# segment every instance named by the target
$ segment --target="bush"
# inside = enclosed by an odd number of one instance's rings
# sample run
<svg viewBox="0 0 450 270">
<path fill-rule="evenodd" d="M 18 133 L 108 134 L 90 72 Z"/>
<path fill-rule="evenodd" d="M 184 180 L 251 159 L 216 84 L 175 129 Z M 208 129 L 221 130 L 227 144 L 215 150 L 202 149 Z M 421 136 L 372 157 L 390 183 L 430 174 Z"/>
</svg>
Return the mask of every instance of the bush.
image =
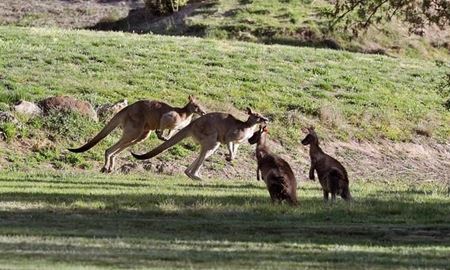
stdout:
<svg viewBox="0 0 450 270">
<path fill-rule="evenodd" d="M 32 125 L 38 126 L 41 124 L 46 131 L 52 141 L 56 140 L 61 139 L 72 141 L 79 141 L 83 140 L 88 136 L 92 136 L 92 134 L 96 134 L 100 129 L 99 123 L 95 123 L 86 117 L 75 112 L 52 112 L 46 116 L 42 119 L 42 123 L 40 121 L 33 121 Z"/>
<path fill-rule="evenodd" d="M 145 3 L 146 7 L 155 12 L 159 14 L 166 14 L 174 12 L 177 12 L 179 9 L 187 4 L 188 0 L 145 0 Z"/>
<path fill-rule="evenodd" d="M 15 138 L 17 133 L 17 129 L 16 124 L 15 124 L 8 122 L 6 123 L 4 123 L 0 124 L 0 131 L 3 132 L 6 138 L 6 142 L 7 140 L 8 142 Z"/>
</svg>

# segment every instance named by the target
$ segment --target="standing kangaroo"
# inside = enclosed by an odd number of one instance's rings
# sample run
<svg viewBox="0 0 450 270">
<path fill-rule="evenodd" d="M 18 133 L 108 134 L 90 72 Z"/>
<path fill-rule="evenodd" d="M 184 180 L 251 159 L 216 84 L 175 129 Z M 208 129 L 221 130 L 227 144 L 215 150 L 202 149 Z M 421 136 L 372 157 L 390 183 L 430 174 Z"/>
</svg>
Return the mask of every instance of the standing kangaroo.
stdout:
<svg viewBox="0 0 450 270">
<path fill-rule="evenodd" d="M 282 158 L 270 152 L 267 145 L 267 128 L 260 126 L 259 130 L 255 132 L 252 137 L 248 140 L 250 144 L 257 144 L 256 150 L 257 164 L 257 180 L 260 180 L 260 171 L 261 171 L 263 179 L 266 185 L 273 203 L 276 201 L 281 202 L 285 200 L 291 205 L 297 205 L 297 182 L 293 172 L 289 164 Z"/>
<path fill-rule="evenodd" d="M 301 141 L 303 145 L 310 145 L 310 149 L 311 167 L 309 173 L 309 178 L 314 181 L 315 179 L 314 171 L 317 170 L 318 178 L 323 190 L 324 201 L 328 201 L 329 192 L 330 193 L 334 202 L 337 194 L 339 194 L 344 200 L 348 201 L 352 199 L 349 189 L 349 183 L 347 171 L 340 162 L 323 152 L 319 145 L 318 135 L 315 132 L 314 127 L 309 127 L 311 128 L 301 130 L 308 135 Z"/>
<path fill-rule="evenodd" d="M 193 96 L 189 96 L 189 102 L 182 108 L 173 107 L 163 102 L 146 100 L 138 101 L 126 107 L 117 113 L 95 137 L 79 148 L 67 150 L 75 153 L 84 152 L 91 148 L 113 131 L 116 127 L 121 126 L 123 130 L 121 139 L 111 147 L 105 151 L 105 164 L 100 172 L 110 172 L 114 169 L 115 156 L 126 148 L 139 142 L 147 138 L 151 130 L 155 130 L 159 139 L 166 140 L 162 135 L 163 130 L 170 129 L 169 139 L 177 129 L 182 128 L 190 123 L 193 113 L 202 114 L 206 114 Z"/>
<path fill-rule="evenodd" d="M 229 153 L 226 159 L 230 161 L 235 158 L 239 144 L 251 137 L 253 133 L 255 126 L 260 123 L 266 123 L 268 119 L 257 113 L 252 112 L 251 108 L 247 108 L 248 120 L 244 122 L 227 113 L 215 112 L 206 114 L 194 120 L 186 127 L 182 129 L 170 139 L 144 155 L 139 155 L 132 153 L 135 158 L 140 159 L 148 159 L 157 155 L 176 144 L 187 137 L 192 137 L 196 142 L 200 144 L 200 154 L 196 160 L 185 170 L 185 174 L 189 177 L 196 180 L 202 180 L 198 173 L 205 159 L 209 157 L 217 150 L 221 143 L 227 144 Z"/>
</svg>

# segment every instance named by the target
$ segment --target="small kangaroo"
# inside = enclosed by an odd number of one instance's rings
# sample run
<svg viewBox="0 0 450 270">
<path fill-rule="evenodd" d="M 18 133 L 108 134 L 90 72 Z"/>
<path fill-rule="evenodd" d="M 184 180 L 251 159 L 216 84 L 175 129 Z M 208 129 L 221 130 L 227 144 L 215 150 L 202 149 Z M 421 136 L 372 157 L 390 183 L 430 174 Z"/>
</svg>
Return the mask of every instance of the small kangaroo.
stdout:
<svg viewBox="0 0 450 270">
<path fill-rule="evenodd" d="M 132 153 L 133 156 L 138 159 L 148 159 L 157 155 L 176 144 L 187 137 L 191 137 L 199 144 L 201 149 L 198 158 L 185 170 L 185 174 L 189 177 L 196 180 L 201 180 L 199 171 L 205 159 L 209 157 L 217 150 L 221 143 L 227 144 L 229 152 L 226 158 L 229 162 L 235 158 L 239 144 L 251 137 L 257 124 L 268 122 L 268 119 L 261 115 L 252 111 L 250 108 L 247 108 L 248 119 L 244 122 L 227 113 L 215 112 L 206 114 L 192 121 L 189 125 L 182 129 L 170 139 L 149 152 L 145 154 L 140 155 Z"/>
<path fill-rule="evenodd" d="M 311 180 L 315 180 L 314 170 L 317 170 L 318 178 L 323 190 L 324 201 L 328 201 L 329 192 L 331 195 L 334 202 L 336 198 L 336 194 L 339 194 L 344 200 L 348 201 L 352 199 L 349 189 L 349 183 L 347 171 L 340 162 L 323 152 L 319 145 L 318 135 L 315 132 L 314 126 L 306 129 L 301 129 L 307 136 L 300 142 L 304 145 L 310 145 L 310 149 L 311 167 L 309 173 L 309 177 Z"/>
<path fill-rule="evenodd" d="M 128 147 L 146 139 L 152 130 L 156 130 L 156 133 L 159 139 L 166 140 L 171 137 L 176 130 L 182 128 L 190 123 L 194 113 L 202 115 L 206 114 L 193 96 L 189 96 L 188 102 L 184 107 L 180 108 L 173 107 L 163 102 L 148 100 L 142 100 L 129 105 L 118 112 L 95 137 L 79 148 L 67 150 L 75 153 L 84 152 L 91 148 L 113 131 L 116 127 L 121 126 L 123 130 L 121 139 L 105 151 L 105 163 L 100 172 L 110 172 L 114 169 L 115 156 Z M 162 133 L 166 129 L 170 129 L 168 138 L 163 138 Z"/>
<path fill-rule="evenodd" d="M 263 180 L 265 182 L 271 198 L 272 202 L 278 201 L 280 203 L 285 200 L 291 205 L 297 205 L 297 182 L 293 172 L 289 164 L 282 158 L 270 152 L 266 144 L 268 131 L 266 126 L 260 126 L 259 130 L 255 132 L 252 137 L 248 140 L 250 144 L 257 144 L 256 148 L 257 166 L 256 175 L 257 173 L 257 180 L 260 180 L 260 171 L 261 171 Z"/>
</svg>

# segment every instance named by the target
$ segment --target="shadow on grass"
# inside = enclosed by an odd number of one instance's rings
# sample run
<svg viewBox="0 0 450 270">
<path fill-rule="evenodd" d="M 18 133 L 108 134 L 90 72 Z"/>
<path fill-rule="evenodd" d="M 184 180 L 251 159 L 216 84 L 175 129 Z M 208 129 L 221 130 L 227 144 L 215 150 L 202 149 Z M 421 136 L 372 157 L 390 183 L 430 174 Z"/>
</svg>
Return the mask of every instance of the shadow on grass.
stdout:
<svg viewBox="0 0 450 270">
<path fill-rule="evenodd" d="M 155 185 L 151 182 L 133 183 L 125 182 L 103 181 L 91 180 L 83 182 L 64 179 L 63 181 L 59 180 L 41 179 L 27 179 L 23 182 L 31 183 L 29 185 L 25 185 L 21 184 L 20 187 L 24 188 L 25 187 L 33 187 L 33 184 L 39 184 L 60 185 L 66 187 L 64 188 L 71 187 L 76 187 L 84 189 L 95 188 L 106 188 L 111 187 L 118 188 L 122 187 L 127 188 L 146 187 L 147 188 Z M 0 186 L 2 183 L 6 184 L 11 182 L 11 179 L 0 179 Z"/>
<path fill-rule="evenodd" d="M 155 265 L 155 261 L 159 264 L 172 264 L 172 266 L 178 262 L 182 268 L 186 268 L 186 264 L 207 267 L 213 265 L 228 269 L 232 269 L 238 265 L 240 269 L 249 267 L 254 269 L 255 265 L 265 266 L 265 269 L 271 269 L 276 265 L 275 269 L 286 269 L 298 265 L 333 265 L 333 269 L 338 268 L 354 267 L 363 265 L 377 268 L 384 267 L 392 269 L 398 267 L 431 267 L 447 267 L 447 256 L 439 255 L 397 254 L 390 252 L 373 252 L 367 251 L 345 250 L 306 249 L 286 248 L 280 250 L 254 249 L 227 250 L 229 244 L 187 243 L 180 243 L 179 248 L 172 248 L 177 245 L 158 242 L 159 246 L 151 243 L 138 245 L 106 247 L 101 248 L 90 246 L 72 246 L 70 252 L 64 254 L 60 244 L 52 244 L 22 243 L 21 248 L 27 255 L 28 259 L 42 259 L 40 252 L 45 251 L 46 260 L 89 263 L 97 265 L 131 268 L 146 265 Z M 0 243 L 4 255 L 8 255 L 10 260 L 15 260 L 17 244 Z"/>
<path fill-rule="evenodd" d="M 202 183 L 201 188 L 220 189 L 228 189 L 232 190 L 234 189 L 238 190 L 249 189 L 261 189 L 265 190 L 267 188 L 264 186 L 260 185 L 252 184 L 232 185 L 227 185 L 207 184 L 203 184 Z M 199 188 L 199 185 L 191 184 L 180 184 L 178 185 L 182 187 L 193 188 Z"/>
<path fill-rule="evenodd" d="M 284 28 L 254 28 L 251 24 L 223 25 L 216 28 L 201 23 L 197 24 L 192 24 L 186 23 L 190 17 L 199 16 L 213 16 L 218 10 L 218 1 L 200 1 L 191 3 L 177 12 L 167 16 L 160 16 L 154 14 L 146 8 L 141 8 L 130 10 L 127 17 L 118 19 L 104 19 L 87 29 L 91 30 L 131 32 L 140 34 L 153 33 L 164 35 L 175 35 L 204 37 L 216 30 L 224 33 L 233 39 L 248 41 L 243 33 L 255 36 L 257 42 L 267 44 L 275 44 L 319 48 L 342 49 L 339 43 L 334 39 L 325 37 L 306 27 L 301 27 L 292 33 L 285 33 Z M 235 17 L 242 8 L 237 8 L 226 11 L 223 15 L 226 17 Z M 244 4 L 249 0 L 244 0 L 239 4 Z M 235 21 L 240 21 L 237 17 Z"/>
<path fill-rule="evenodd" d="M 60 185 L 66 187 L 77 187 L 81 189 L 98 188 L 129 188 L 141 187 L 146 188 L 156 186 L 152 181 L 143 181 L 139 183 L 119 182 L 112 181 L 90 180 L 82 182 L 78 180 L 70 180 L 66 179 L 62 180 L 36 179 L 26 179 L 25 182 L 30 183 L 29 185 L 25 185 L 21 184 L 20 187 L 33 187 L 33 183 L 39 184 Z M 237 190 L 254 189 L 265 190 L 267 189 L 262 181 L 257 181 L 255 180 L 254 184 L 227 185 L 223 184 L 211 184 L 203 183 L 200 185 L 196 184 L 182 183 L 177 185 L 184 188 L 199 189 L 197 188 L 208 189 L 212 189 Z M 303 189 L 316 191 L 321 194 L 322 190 L 319 185 L 315 187 L 302 187 Z M 13 180 L 9 179 L 0 179 L 0 186 L 2 183 L 7 184 Z M 419 190 L 416 194 L 426 194 L 425 192 L 419 193 Z M 390 192 L 393 194 L 395 192 Z"/>
<path fill-rule="evenodd" d="M 255 263 L 285 268 L 294 265 L 304 264 L 308 265 L 333 263 L 333 266 L 363 265 L 396 267 L 421 266 L 445 267 L 447 258 L 438 253 L 422 254 L 390 252 L 355 249 L 328 249 L 318 245 L 367 247 L 376 245 L 388 249 L 401 245 L 411 248 L 419 246 L 425 248 L 447 247 L 450 240 L 449 212 L 450 202 L 439 200 L 417 204 L 412 201 L 361 199 L 350 205 L 339 201 L 335 206 L 324 205 L 319 196 L 300 198 L 300 207 L 294 208 L 284 205 L 271 205 L 267 194 L 260 191 L 265 187 L 247 184 L 233 186 L 208 184 L 202 185 L 176 183 L 162 191 L 151 182 L 133 183 L 107 181 L 73 181 L 69 178 L 60 181 L 49 179 L 17 179 L 18 187 L 37 185 L 29 191 L 0 192 L 0 200 L 3 205 L 16 205 L 19 207 L 0 211 L 0 250 L 12 260 L 37 259 L 46 253 L 46 260 L 64 262 L 127 267 L 152 265 L 157 261 L 163 265 L 184 265 L 188 261 L 199 267 L 215 265 L 231 268 L 230 263 L 239 262 L 240 266 L 253 267 Z M 194 188 L 205 195 L 189 194 Z M 1 184 L 6 185 L 11 179 L 0 179 Z M 109 188 L 117 190 L 115 194 L 106 194 Z M 72 241 L 83 241 L 84 244 L 70 245 Z M 223 189 L 229 189 L 232 195 L 224 194 Z M 92 188 L 93 193 L 79 193 Z M 308 192 L 316 193 L 315 188 L 309 188 Z M 248 188 L 259 192 L 247 192 Z M 247 245 L 256 245 L 251 250 Z M 15 243 L 13 237 L 20 237 Z"/>
<path fill-rule="evenodd" d="M 312 198 L 300 199 L 300 207 L 294 210 L 286 205 L 271 205 L 267 196 L 228 195 L 224 196 L 204 195 L 156 194 L 118 194 L 106 195 L 65 193 L 61 194 L 49 193 L 5 192 L 0 194 L 2 202 L 18 203 L 28 205 L 43 203 L 52 207 L 29 210 L 0 211 L 0 230 L 5 234 L 67 235 L 89 237 L 121 237 L 140 236 L 163 240 L 176 239 L 192 240 L 209 239 L 225 241 L 306 242 L 310 241 L 327 244 L 337 243 L 344 244 L 370 243 L 383 244 L 422 244 L 447 245 L 450 241 L 450 227 L 448 223 L 448 212 L 444 209 L 450 209 L 450 203 L 446 202 L 423 203 L 419 205 L 408 202 L 370 200 L 370 206 L 364 206 L 365 202 L 360 202 L 356 205 L 348 205 L 340 201 L 335 206 L 323 205 L 320 199 Z M 434 222 L 431 220 L 434 215 L 444 215 L 443 220 Z M 89 210 L 76 204 L 89 205 Z"/>
<path fill-rule="evenodd" d="M 178 12 L 165 16 L 159 16 L 154 14 L 146 8 L 141 8 L 130 10 L 127 17 L 119 19 L 105 19 L 90 27 L 88 29 L 93 30 L 130 32 L 142 34 L 149 33 L 153 33 L 167 35 L 177 35 L 204 36 L 205 27 L 198 25 L 191 26 L 186 24 L 186 18 L 191 16 L 200 15 L 206 16 L 211 15 L 216 11 L 217 2 L 213 1 L 200 1 L 190 3 Z"/>
</svg>

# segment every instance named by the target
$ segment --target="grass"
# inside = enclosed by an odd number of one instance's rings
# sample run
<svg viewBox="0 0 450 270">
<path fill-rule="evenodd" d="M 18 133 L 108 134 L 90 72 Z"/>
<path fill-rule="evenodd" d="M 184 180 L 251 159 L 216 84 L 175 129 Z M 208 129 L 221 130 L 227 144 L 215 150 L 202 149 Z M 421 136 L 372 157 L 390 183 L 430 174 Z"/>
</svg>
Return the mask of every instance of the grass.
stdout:
<svg viewBox="0 0 450 270">
<path fill-rule="evenodd" d="M 95 123 L 75 114 L 47 116 L 29 119 L 19 115 L 20 125 L 2 124 L 0 128 L 9 137 L 0 150 L 2 173 L 0 180 L 0 268 L 13 269 L 133 268 L 278 269 L 318 268 L 362 268 L 381 269 L 422 268 L 447 269 L 450 252 L 450 202 L 448 183 L 441 181 L 418 183 L 397 179 L 375 182 L 370 179 L 352 179 L 351 189 L 355 202 L 347 204 L 340 200 L 334 205 L 323 205 L 318 182 L 300 182 L 299 194 L 300 206 L 272 205 L 261 181 L 219 179 L 196 183 L 180 176 L 160 177 L 147 173 L 106 176 L 71 168 L 90 169 L 95 162 L 103 159 L 102 150 L 117 137 L 117 133 L 83 156 L 69 153 L 64 149 L 70 145 L 78 145 L 99 130 L 104 123 Z M 0 27 L 0 109 L 7 110 L 12 103 L 20 99 L 36 101 L 51 95 L 72 95 L 97 105 L 125 98 L 132 102 L 142 98 L 159 99 L 178 105 L 185 103 L 189 94 L 195 94 L 209 111 L 242 109 L 249 106 L 271 118 L 271 136 L 289 150 L 298 147 L 299 127 L 315 124 L 321 136 L 328 140 L 407 141 L 415 139 L 417 131 L 445 144 L 450 138 L 450 117 L 446 79 L 450 66 L 448 62 L 393 58 L 319 49 L 261 45 L 248 43 L 150 35 L 140 36 L 129 34 L 32 28 Z M 164 159 L 186 159 L 197 146 L 187 142 L 168 151 Z M 38 173 L 49 163 L 56 171 L 52 173 Z M 212 167 L 219 169 L 225 164 L 215 162 Z M 147 144 L 155 144 L 154 136 Z"/>
<path fill-rule="evenodd" d="M 193 27 L 204 26 L 207 36 L 222 38 L 232 38 L 250 41 L 284 42 L 289 43 L 302 42 L 308 45 L 307 42 L 298 30 L 303 27 L 308 27 L 312 32 L 313 38 L 319 38 L 320 33 L 320 29 L 325 22 L 320 16 L 321 12 L 331 7 L 326 1 L 309 1 L 301 0 L 279 1 L 257 0 L 220 0 L 206 6 L 196 14 L 189 18 L 188 24 Z"/>
<path fill-rule="evenodd" d="M 201 29 L 203 36 L 222 39 L 233 39 L 256 42 L 302 46 L 323 47 L 340 47 L 352 51 L 384 53 L 418 58 L 439 59 L 448 59 L 448 50 L 443 46 L 432 46 L 431 43 L 444 44 L 450 37 L 434 29 L 429 29 L 427 35 L 420 37 L 408 33 L 408 27 L 394 19 L 389 23 L 385 23 L 361 32 L 358 37 L 354 37 L 350 32 L 345 30 L 338 24 L 333 32 L 329 30 L 330 19 L 325 15 L 333 11 L 333 6 L 329 1 L 321 0 L 219 0 L 205 6 L 188 18 L 187 25 L 192 29 Z"/>
<path fill-rule="evenodd" d="M 255 181 L 217 180 L 196 182 L 180 177 L 155 177 L 151 175 L 109 176 L 94 174 L 62 173 L 46 174 L 5 173 L 0 180 L 0 260 L 2 268 L 17 269 L 31 267 L 39 269 L 58 268 L 155 268 L 261 269 L 336 268 L 369 268 L 374 269 L 425 268 L 444 269 L 448 267 L 450 231 L 450 200 L 445 186 L 425 184 L 408 185 L 401 181 L 386 183 L 374 183 L 360 179 L 352 183 L 351 188 L 356 202 L 347 204 L 340 200 L 334 205 L 323 205 L 318 182 L 300 183 L 299 191 L 300 207 L 294 208 L 284 205 L 271 205 L 263 183 Z"/>
<path fill-rule="evenodd" d="M 337 48 L 341 47 L 347 50 L 372 53 L 386 53 L 392 55 L 426 59 L 449 59 L 448 48 L 450 37 L 447 33 L 448 29 L 440 30 L 429 26 L 424 36 L 411 35 L 408 31 L 408 26 L 394 19 L 390 22 L 372 27 L 355 37 L 338 24 L 334 31 L 330 31 L 330 18 L 325 15 L 330 13 L 334 6 L 327 0 L 221 0 L 203 1 L 193 4 L 201 6 L 193 11 L 187 11 L 188 15 L 185 19 L 179 19 L 177 14 L 172 22 L 176 23 L 165 26 L 159 22 L 154 23 L 155 18 L 143 11 L 144 1 L 124 1 L 87 3 L 83 2 L 67 2 L 55 0 L 40 1 L 12 0 L 4 0 L 3 8 L 0 12 L 0 25 L 11 25 L 31 27 L 58 27 L 76 29 L 91 27 L 98 23 L 127 31 L 162 33 L 168 35 L 191 35 L 221 39 L 230 39 L 271 44 L 282 44 L 303 46 Z M 132 8 L 142 9 L 138 12 L 130 12 Z"/>
<path fill-rule="evenodd" d="M 395 140 L 409 140 L 414 137 L 416 128 L 424 121 L 428 122 L 431 114 L 436 126 L 430 136 L 445 140 L 449 138 L 450 130 L 449 122 L 450 113 L 445 106 L 446 98 L 438 88 L 450 67 L 447 63 L 373 56 L 337 51 L 262 45 L 234 42 L 158 36 L 140 36 L 125 34 L 1 27 L 0 32 L 0 90 L 0 103 L 9 104 L 20 99 L 36 100 L 52 95 L 67 94 L 91 101 L 94 105 L 125 98 L 132 102 L 143 98 L 162 99 L 170 103 L 180 105 L 184 104 L 188 94 L 194 94 L 212 110 L 222 110 L 230 106 L 240 109 L 250 106 L 269 116 L 272 120 L 276 137 L 288 144 L 297 143 L 299 126 L 312 123 L 319 125 L 319 130 L 332 132 L 331 138 L 373 140 L 384 138 Z M 334 108 L 332 113 L 341 115 L 338 123 L 321 122 L 319 117 L 332 104 Z"/>
</svg>

